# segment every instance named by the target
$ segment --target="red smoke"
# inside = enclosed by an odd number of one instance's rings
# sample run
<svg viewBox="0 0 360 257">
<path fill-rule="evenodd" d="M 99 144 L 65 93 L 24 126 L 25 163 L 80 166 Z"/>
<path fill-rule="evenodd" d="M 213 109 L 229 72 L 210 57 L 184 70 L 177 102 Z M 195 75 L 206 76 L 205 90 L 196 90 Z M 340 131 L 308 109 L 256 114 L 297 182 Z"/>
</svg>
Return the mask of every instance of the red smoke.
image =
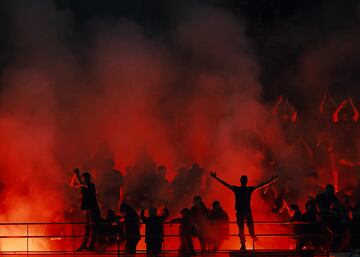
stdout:
<svg viewBox="0 0 360 257">
<path fill-rule="evenodd" d="M 197 162 L 208 170 L 216 170 L 220 176 L 234 184 L 238 184 L 240 175 L 247 174 L 252 185 L 274 176 L 263 170 L 259 160 L 259 145 L 265 145 L 271 149 L 291 168 L 300 163 L 284 140 L 276 122 L 272 120 L 270 107 L 261 101 L 262 88 L 259 82 L 259 69 L 250 44 L 244 33 L 242 24 L 225 12 L 206 7 L 192 8 L 175 27 L 169 41 L 146 34 L 141 27 L 131 21 L 97 21 L 88 26 L 92 32 L 90 42 L 80 46 L 75 46 L 67 41 L 72 32 L 70 15 L 56 10 L 52 5 L 42 1 L 37 6 L 27 4 L 9 9 L 13 19 L 18 22 L 22 16 L 21 29 L 16 22 L 12 28 L 17 42 L 23 42 L 22 52 L 13 56 L 11 63 L 2 72 L 2 89 L 0 97 L 0 133 L 1 141 L 0 154 L 2 206 L 1 220 L 25 222 L 44 221 L 62 221 L 63 211 L 77 201 L 77 192 L 73 192 L 68 185 L 73 167 L 88 169 L 96 176 L 94 166 L 96 153 L 104 146 L 114 155 L 117 168 L 124 172 L 126 166 L 131 165 L 140 149 L 146 148 L 155 161 L 168 167 L 170 178 L 174 176 L 174 170 Z M 218 198 L 234 219 L 232 193 L 218 185 L 213 185 L 207 195 L 202 196 L 208 204 Z M 277 217 L 270 214 L 257 194 L 253 202 L 255 220 L 272 220 Z M 238 246 L 238 240 L 235 236 L 225 247 Z M 257 232 L 272 231 L 269 227 L 258 227 Z M 264 239 L 263 246 L 276 242 Z"/>
</svg>

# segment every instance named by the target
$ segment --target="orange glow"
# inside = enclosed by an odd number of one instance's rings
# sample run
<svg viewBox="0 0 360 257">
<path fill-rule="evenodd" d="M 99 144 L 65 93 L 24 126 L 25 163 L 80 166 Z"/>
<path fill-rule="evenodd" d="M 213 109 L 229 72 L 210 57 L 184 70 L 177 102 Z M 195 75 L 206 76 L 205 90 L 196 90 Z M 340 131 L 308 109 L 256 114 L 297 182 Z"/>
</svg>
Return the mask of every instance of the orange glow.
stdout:
<svg viewBox="0 0 360 257">
<path fill-rule="evenodd" d="M 44 251 L 51 250 L 50 245 L 48 239 L 38 239 L 26 238 L 27 234 L 27 225 L 6 225 L 1 227 L 1 236 L 14 237 L 24 237 L 22 238 L 2 238 L 0 241 L 0 250 L 3 251 L 12 251 L 10 252 L 17 251 Z M 40 227 L 33 232 L 41 234 L 47 233 L 46 232 L 43 227 Z"/>
<path fill-rule="evenodd" d="M 337 167 L 338 156 L 331 155 L 331 161 L 322 167 L 302 167 L 309 161 L 301 147 L 288 142 L 286 132 L 272 114 L 270 103 L 259 80 L 261 73 L 255 53 L 262 53 L 250 47 L 246 33 L 238 18 L 219 10 L 203 7 L 190 8 L 186 18 L 180 17 L 170 33 L 164 37 L 143 31 L 140 25 L 127 21 L 117 21 L 106 29 L 101 22 L 83 26 L 92 30 L 85 47 L 79 45 L 68 47 L 66 42 L 76 37 L 75 29 L 64 28 L 76 22 L 63 20 L 63 16 L 73 17 L 67 11 L 58 16 L 57 7 L 49 5 L 40 10 L 31 4 L 12 9 L 22 21 L 11 23 L 15 29 L 22 23 L 20 31 L 9 30 L 19 42 L 11 53 L 10 64 L 1 70 L 0 119 L 0 222 L 60 222 L 72 220 L 63 213 L 73 206 L 79 211 L 79 192 L 69 187 L 72 170 L 77 167 L 92 174 L 95 184 L 100 181 L 103 170 L 100 164 L 110 160 L 115 163 L 115 168 L 125 175 L 127 166 L 133 166 L 137 153 L 146 148 L 157 165 L 165 165 L 168 170 L 167 178 L 174 178 L 179 167 L 189 168 L 195 162 L 204 168 L 206 176 L 202 181 L 207 187 L 200 193 L 208 208 L 214 200 L 219 200 L 231 219 L 235 221 L 234 197 L 232 192 L 213 181 L 208 174 L 211 170 L 231 184 L 238 185 L 240 176 L 247 174 L 251 186 L 269 179 L 272 175 L 280 175 L 274 191 L 289 190 L 295 195 L 289 200 L 301 204 L 308 199 L 306 176 L 309 170 L 324 168 L 326 175 L 331 175 L 337 191 L 342 177 Z M 81 243 L 81 239 L 58 239 L 62 235 L 73 235 L 71 226 L 30 226 L 31 235 L 53 235 L 48 239 L 0 239 L 0 250 L 26 250 L 73 249 Z M 322 58 L 313 65 L 313 55 L 304 60 L 304 78 L 314 91 L 317 85 L 332 85 L 330 78 L 324 79 L 314 67 L 321 67 Z M 257 191 L 253 197 L 252 205 L 254 220 L 269 221 L 282 219 L 271 212 L 271 200 L 265 202 Z M 277 248 L 288 248 L 294 243 L 292 238 L 262 237 L 256 244 L 256 249 Z M 255 225 L 256 234 L 290 233 L 293 229 L 289 226 Z M 23 225 L 0 227 L 1 236 L 26 235 Z M 294 113 L 290 127 L 297 126 L 296 122 L 317 123 L 303 116 L 303 110 Z M 223 244 L 223 249 L 239 249 L 239 237 L 233 236 Z M 179 239 L 171 237 L 166 240 L 164 249 L 177 248 Z M 185 208 L 191 205 L 192 195 L 178 205 Z M 319 129 L 315 127 L 297 129 L 311 133 Z M 166 233 L 177 234 L 177 226 L 173 225 Z M 238 234 L 236 225 L 231 225 L 231 234 Z M 84 233 L 82 226 L 76 226 L 76 234 Z M 297 95 L 309 95 L 310 87 Z M 320 178 L 319 184 L 328 184 L 327 178 Z M 272 160 L 266 158 L 264 149 L 268 150 Z M 60 32 L 54 26 L 59 23 L 63 27 Z M 138 249 L 146 249 L 142 239 Z M 247 240 L 247 248 L 252 249 L 252 241 Z M 290 131 L 291 138 L 297 136 L 297 132 Z M 13 51 L 19 46 L 22 51 Z M 22 20 L 29 19 L 29 25 Z M 98 186 L 98 193 L 104 189 Z M 172 218 L 179 213 L 171 213 Z M 301 80 L 293 85 L 302 84 Z"/>
</svg>

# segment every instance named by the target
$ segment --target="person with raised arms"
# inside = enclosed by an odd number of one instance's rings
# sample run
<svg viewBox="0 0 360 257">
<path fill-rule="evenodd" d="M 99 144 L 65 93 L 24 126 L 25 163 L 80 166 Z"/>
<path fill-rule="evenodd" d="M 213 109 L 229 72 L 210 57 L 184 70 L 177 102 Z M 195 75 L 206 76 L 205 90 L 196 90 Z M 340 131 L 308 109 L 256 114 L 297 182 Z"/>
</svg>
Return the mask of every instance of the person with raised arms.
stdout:
<svg viewBox="0 0 360 257">
<path fill-rule="evenodd" d="M 270 180 L 260 184 L 256 186 L 247 186 L 248 181 L 248 177 L 246 175 L 242 175 L 240 179 L 240 186 L 237 186 L 229 184 L 217 176 L 216 172 L 210 172 L 211 176 L 219 182 L 229 189 L 234 192 L 235 196 L 235 206 L 237 222 L 239 229 L 239 234 L 241 245 L 240 250 L 246 250 L 245 241 L 244 225 L 245 221 L 248 227 L 250 236 L 256 241 L 258 239 L 255 235 L 254 226 L 251 207 L 251 197 L 253 192 L 260 189 L 268 186 L 273 183 L 277 180 L 278 176 L 273 176 Z"/>
</svg>

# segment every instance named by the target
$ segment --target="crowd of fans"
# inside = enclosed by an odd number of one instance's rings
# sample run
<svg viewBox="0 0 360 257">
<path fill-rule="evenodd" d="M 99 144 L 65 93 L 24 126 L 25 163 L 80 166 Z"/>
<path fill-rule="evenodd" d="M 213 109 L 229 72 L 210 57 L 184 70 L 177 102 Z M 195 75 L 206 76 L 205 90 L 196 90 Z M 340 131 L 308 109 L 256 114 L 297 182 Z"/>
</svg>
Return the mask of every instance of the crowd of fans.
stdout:
<svg viewBox="0 0 360 257">
<path fill-rule="evenodd" d="M 272 184 L 272 181 L 253 187 L 248 187 L 242 182 L 240 187 L 230 185 L 218 178 L 215 173 L 210 174 L 234 192 L 236 200 L 237 222 L 242 235 L 245 221 L 253 238 L 256 238 L 253 227 L 250 205 L 245 215 L 242 211 L 245 205 L 238 200 L 244 197 L 250 202 L 251 193 L 258 188 L 269 210 L 283 219 L 293 221 L 294 232 L 300 236 L 295 236 L 297 249 L 332 249 L 359 248 L 360 236 L 360 163 L 358 158 L 357 143 L 359 113 L 352 98 L 346 98 L 338 106 L 329 94 L 325 93 L 321 101 L 317 115 L 301 117 L 286 97 L 280 96 L 272 112 L 273 118 L 279 126 L 284 142 L 295 154 L 291 155 L 298 157 L 295 169 L 289 171 L 289 166 L 270 146 L 257 142 L 255 148 L 259 149 L 263 172 L 270 174 L 279 174 L 280 183 Z M 110 184 L 101 185 L 98 195 L 102 211 L 105 206 L 107 211 L 106 218 L 102 219 L 96 197 L 95 188 L 90 180 L 90 173 L 81 174 L 76 169 L 72 184 L 81 188 L 83 199 L 81 209 L 86 211 L 86 230 L 84 242 L 78 250 L 93 249 L 95 241 L 93 224 L 102 223 L 109 224 L 108 229 L 97 229 L 97 234 L 106 233 L 104 244 L 116 243 L 115 236 L 121 234 L 125 242 L 125 250 L 133 254 L 140 239 L 140 221 L 146 225 L 146 241 L 148 253 L 160 253 L 163 240 L 163 225 L 169 215 L 179 212 L 181 217 L 168 221 L 180 223 L 179 232 L 181 240 L 180 252 L 194 253 L 193 238 L 198 237 L 202 251 L 217 250 L 228 237 L 228 215 L 221 207 L 219 201 L 214 201 L 211 209 L 207 208 L 199 196 L 208 190 L 210 177 L 197 163 L 188 168 L 180 168 L 172 181 L 167 180 L 166 167 L 155 163 L 148 154 L 144 151 L 131 167 L 127 167 L 124 175 L 114 169 L 114 163 L 110 161 L 107 174 L 106 181 L 112 180 Z M 195 195 L 192 208 L 181 208 Z M 166 206 L 162 214 L 158 214 L 157 207 Z M 245 249 L 245 239 L 241 238 L 242 249 Z M 147 217 L 143 209 L 149 209 Z M 117 226 L 109 225 L 117 222 Z M 99 245 L 103 239 L 98 239 Z"/>
<path fill-rule="evenodd" d="M 135 207 L 125 201 L 120 204 L 118 215 L 110 209 L 105 219 L 101 217 L 95 189 L 95 185 L 91 181 L 91 175 L 86 172 L 81 175 L 79 169 L 75 169 L 73 178 L 71 183 L 75 187 L 80 187 L 82 197 L 81 208 L 85 213 L 85 235 L 82 243 L 77 251 L 90 250 L 95 250 L 96 242 L 100 248 L 108 247 L 116 244 L 120 242 L 124 244 L 124 250 L 130 254 L 135 254 L 137 246 L 141 238 L 140 229 L 141 223 L 145 224 L 145 240 L 147 254 L 156 255 L 161 252 L 164 238 L 164 224 L 169 216 L 169 211 L 167 205 L 164 209 L 162 214 L 158 215 L 158 209 L 154 207 L 148 208 L 148 216 L 145 215 L 145 208 L 141 209 L 140 215 Z M 185 208 L 180 211 L 180 217 L 173 219 L 167 222 L 179 224 L 180 252 L 186 255 L 190 255 L 195 253 L 194 249 L 193 238 L 198 238 L 202 251 L 217 251 L 229 235 L 229 216 L 222 208 L 219 201 L 213 201 L 211 209 L 207 208 L 200 196 L 194 196 L 192 208 Z"/>
<path fill-rule="evenodd" d="M 335 188 L 331 183 L 325 186 L 325 191 L 317 195 L 315 199 L 308 200 L 305 205 L 305 211 L 302 213 L 298 204 L 292 204 L 286 207 L 288 210 L 290 217 L 290 221 L 298 223 L 294 227 L 297 242 L 296 249 L 329 249 L 333 250 L 350 249 L 358 249 L 360 246 L 360 205 L 354 206 L 349 202 L 349 196 L 345 197 L 343 202 L 339 200 L 335 193 Z M 357 189 L 360 190 L 360 183 Z"/>
<path fill-rule="evenodd" d="M 162 165 L 157 166 L 147 152 L 143 151 L 136 160 L 134 165 L 126 168 L 126 173 L 123 179 L 126 181 L 123 188 L 124 194 L 124 199 L 137 209 L 140 209 L 144 207 L 153 207 L 162 206 L 168 202 L 170 210 L 177 211 L 181 209 L 181 205 L 185 202 L 190 202 L 193 195 L 202 195 L 209 187 L 208 176 L 205 176 L 205 170 L 195 163 L 189 168 L 182 167 L 177 171 L 175 176 L 171 182 L 167 179 L 167 168 Z"/>
<path fill-rule="evenodd" d="M 296 221 L 304 224 L 294 225 L 295 233 L 304 235 L 297 238 L 297 249 L 336 249 L 359 248 L 360 237 L 356 234 L 360 233 L 360 164 L 359 151 L 360 141 L 358 141 L 359 133 L 359 112 L 352 98 L 347 98 L 337 103 L 327 91 L 321 99 L 317 113 L 309 111 L 305 114 L 299 115 L 295 108 L 291 105 L 287 97 L 280 96 L 272 112 L 273 116 L 278 122 L 284 140 L 298 159 L 291 159 L 297 167 L 291 167 L 290 172 L 286 171 L 285 165 L 273 155 L 272 151 L 263 147 L 264 154 L 263 163 L 265 170 L 276 170 L 280 175 L 291 176 L 282 180 L 281 185 L 272 186 L 265 189 L 262 194 L 264 201 L 268 203 L 273 212 L 286 220 Z M 290 183 L 298 179 L 301 183 Z"/>
</svg>

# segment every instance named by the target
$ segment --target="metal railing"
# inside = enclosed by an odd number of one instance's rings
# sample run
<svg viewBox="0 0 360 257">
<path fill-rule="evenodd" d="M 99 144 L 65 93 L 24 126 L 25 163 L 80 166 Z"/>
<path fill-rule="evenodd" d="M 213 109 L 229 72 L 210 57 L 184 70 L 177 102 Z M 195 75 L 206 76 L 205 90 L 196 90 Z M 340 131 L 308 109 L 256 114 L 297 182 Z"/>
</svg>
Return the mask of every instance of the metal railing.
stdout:
<svg viewBox="0 0 360 257">
<path fill-rule="evenodd" d="M 0 254 L 29 254 L 33 253 L 42 254 L 50 254 L 59 253 L 57 254 L 75 253 L 76 249 L 81 243 L 84 236 L 83 232 L 85 223 L 77 222 L 55 222 L 15 223 L 0 223 Z M 313 235 L 294 233 L 292 226 L 295 225 L 310 224 L 302 222 L 280 222 L 258 221 L 254 222 L 256 231 L 262 231 L 256 235 L 265 245 L 257 246 L 256 242 L 252 240 L 248 240 L 248 248 L 253 251 L 261 248 L 266 249 L 266 243 L 269 239 L 271 242 L 280 241 L 284 246 L 283 250 L 289 250 L 291 245 L 302 237 L 309 236 L 316 236 L 323 237 L 325 234 Z M 164 222 L 165 230 L 163 246 L 163 253 L 173 253 L 178 252 L 178 243 L 179 237 L 177 224 L 169 222 Z M 236 222 L 229 222 L 230 228 L 229 239 L 226 240 L 223 247 L 217 252 L 228 252 L 231 250 L 238 250 L 240 246 L 237 224 Z M 120 235 L 116 235 L 115 242 L 111 247 L 103 250 L 104 253 L 118 255 L 124 252 L 121 246 L 122 239 Z M 140 253 L 145 253 L 144 237 L 145 237 L 144 231 L 145 225 L 142 225 L 142 230 L 140 235 L 142 244 L 138 247 Z M 270 226 L 278 226 L 278 228 L 269 229 Z M 250 235 L 246 234 L 246 239 L 251 239 Z M 266 229 L 260 227 L 266 225 Z M 276 233 L 273 231 L 281 231 Z M 101 227 L 101 224 L 96 225 Z M 265 232 L 269 230 L 272 232 Z"/>
</svg>

